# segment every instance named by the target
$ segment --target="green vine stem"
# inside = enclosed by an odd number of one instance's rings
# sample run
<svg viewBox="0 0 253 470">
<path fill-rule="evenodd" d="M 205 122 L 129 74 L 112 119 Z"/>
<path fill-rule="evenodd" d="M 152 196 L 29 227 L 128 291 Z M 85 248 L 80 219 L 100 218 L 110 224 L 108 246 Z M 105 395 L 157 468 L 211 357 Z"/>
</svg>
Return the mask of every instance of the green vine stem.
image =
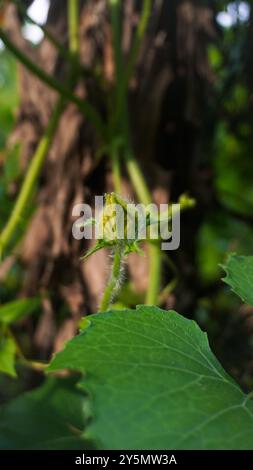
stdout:
<svg viewBox="0 0 253 470">
<path fill-rule="evenodd" d="M 8 222 L 0 236 L 0 246 L 1 254 L 9 245 L 23 216 L 26 207 L 31 197 L 37 180 L 46 157 L 54 137 L 62 113 L 64 109 L 65 102 L 64 97 L 61 97 L 58 102 L 52 114 L 47 129 L 39 144 L 30 164 L 17 200 Z M 69 7 L 69 27 L 70 31 L 69 48 L 71 54 L 77 54 L 78 50 L 78 46 L 72 35 L 74 30 L 75 32 L 78 27 L 78 8 L 76 4 L 75 9 Z M 73 78 L 73 72 L 72 70 L 68 81 L 71 85 Z M 69 0 L 69 4 L 76 1 L 78 0 Z"/>
<path fill-rule="evenodd" d="M 120 16 L 121 4 L 121 0 L 109 0 L 110 8 L 110 12 L 112 28 L 112 33 L 114 54 L 115 72 L 116 94 L 116 111 L 117 109 L 116 115 L 117 117 L 122 99 L 122 84 L 124 80 L 124 75 L 122 54 L 121 41 L 121 23 Z"/>
<path fill-rule="evenodd" d="M 161 263 L 162 259 L 160 246 L 158 241 L 157 242 L 149 243 L 149 276 L 147 293 L 146 298 L 146 303 L 149 305 L 156 305 L 157 303 L 160 289 L 161 279 Z M 139 166 L 135 159 L 130 155 L 126 159 L 126 164 L 129 175 L 136 193 L 140 201 L 145 205 L 151 204 L 152 200 L 148 188 Z"/>
<path fill-rule="evenodd" d="M 115 293 L 118 287 L 120 282 L 121 268 L 123 257 L 123 249 L 121 246 L 117 246 L 114 251 L 113 254 L 113 260 L 111 276 L 107 285 L 105 289 L 99 310 L 100 312 L 104 312 L 108 310 L 110 306 L 113 296 Z"/>
<path fill-rule="evenodd" d="M 115 106 L 116 112 L 112 114 L 112 121 L 111 125 L 112 139 L 114 139 L 114 133 L 118 134 L 121 130 L 117 127 L 120 126 L 119 119 L 119 112 L 121 100 L 121 86 L 123 74 L 123 67 L 121 47 L 121 41 L 118 39 L 121 38 L 121 28 L 119 19 L 120 15 L 120 3 L 116 0 L 109 0 L 112 28 L 112 34 L 114 54 L 115 74 L 116 91 L 115 95 Z M 116 193 L 121 194 L 121 183 L 120 160 L 120 142 L 112 140 L 111 149 L 111 156 L 113 176 L 114 188 Z"/>
<path fill-rule="evenodd" d="M 15 342 L 16 349 L 16 353 L 18 360 L 19 363 L 26 367 L 34 370 L 39 372 L 43 372 L 47 369 L 48 364 L 36 361 L 32 361 L 26 358 L 21 348 L 21 347 L 13 333 L 10 327 L 7 327 L 6 330 L 7 335 Z"/>
<path fill-rule="evenodd" d="M 121 0 L 109 0 L 111 12 L 111 17 L 113 36 L 113 41 L 115 61 L 116 94 L 117 96 L 116 111 L 114 114 L 113 124 L 119 124 L 121 114 L 123 111 L 124 105 L 128 90 L 129 81 L 133 73 L 135 65 L 144 35 L 147 28 L 152 6 L 151 0 L 143 0 L 143 5 L 140 18 L 133 41 L 133 45 L 130 52 L 127 66 L 124 67 L 122 54 L 121 41 L 121 26 L 120 28 L 121 20 Z"/>
<path fill-rule="evenodd" d="M 149 277 L 147 293 L 146 298 L 146 303 L 150 305 L 156 305 L 157 303 L 160 289 L 161 279 L 161 273 L 162 257 L 159 242 L 154 242 L 149 244 Z M 127 170 L 131 180 L 136 193 L 141 203 L 147 206 L 152 202 L 152 197 L 141 170 L 138 163 L 135 158 L 131 145 L 128 129 L 125 130 L 128 136 L 128 149 L 125 155 L 126 164 Z"/>
<path fill-rule="evenodd" d="M 158 242 L 150 244 L 149 247 L 149 282 L 147 294 L 146 299 L 146 303 L 149 305 L 157 305 L 158 301 L 161 283 L 161 260 L 162 260 L 160 244 Z"/>
<path fill-rule="evenodd" d="M 151 12 L 152 4 L 152 0 L 143 0 L 143 5 L 140 19 L 137 28 L 129 58 L 128 63 L 125 79 L 126 86 L 127 86 L 133 72 L 134 66 L 136 62 L 143 38 L 147 28 Z"/>
<path fill-rule="evenodd" d="M 68 0 L 68 20 L 69 42 L 69 49 L 72 56 L 76 59 L 77 59 L 79 52 L 79 0 Z"/>
<path fill-rule="evenodd" d="M 64 47 L 56 38 L 44 25 L 39 23 L 29 16 L 26 9 L 23 4 L 20 0 L 13 0 L 17 8 L 22 15 L 26 20 L 27 22 L 36 26 L 41 29 L 44 35 L 48 40 L 58 51 L 61 56 L 72 63 L 73 63 L 73 57 L 69 50 Z M 82 65 L 81 64 L 77 64 L 80 69 L 80 72 L 87 76 L 94 76 L 93 71 L 86 68 Z"/>
<path fill-rule="evenodd" d="M 63 99 L 60 99 L 52 115 L 46 131 L 39 144 L 31 162 L 14 208 L 7 224 L 0 236 L 0 245 L 1 255 L 10 243 L 18 225 L 22 219 L 26 207 L 29 202 L 36 182 L 39 175 L 46 156 L 54 136 L 63 108 Z"/>
<path fill-rule="evenodd" d="M 115 114 L 116 118 L 116 132 L 120 132 L 124 142 L 125 146 L 124 156 L 127 170 L 135 191 L 141 203 L 148 206 L 152 201 L 152 197 L 141 170 L 134 154 L 132 147 L 129 125 L 129 116 L 127 99 L 128 87 L 128 80 L 132 74 L 135 62 L 149 19 L 151 8 L 151 0 L 144 0 L 143 7 L 140 22 L 137 29 L 132 50 L 130 54 L 130 61 L 126 71 L 124 71 L 123 64 L 121 42 L 121 31 L 120 26 L 121 20 L 120 16 L 121 0 L 109 0 L 110 7 L 113 36 L 115 63 L 116 91 L 116 110 Z M 161 251 L 158 243 L 152 243 L 149 247 L 149 279 L 146 300 L 147 304 L 157 304 L 161 278 Z M 113 167 L 120 164 L 114 161 Z"/>
<path fill-rule="evenodd" d="M 39 67 L 25 54 L 15 45 L 1 27 L 0 30 L 0 38 L 8 49 L 12 52 L 19 62 L 20 62 L 32 73 L 43 82 L 58 93 L 67 100 L 73 102 L 78 108 L 87 118 L 94 126 L 99 135 L 104 139 L 106 139 L 106 133 L 104 124 L 100 116 L 94 107 L 88 102 L 79 98 L 74 94 L 70 90 L 64 86 L 53 77 L 49 75 L 45 72 Z"/>
<path fill-rule="evenodd" d="M 130 143 L 125 153 L 125 159 L 127 170 L 135 191 L 141 203 L 148 205 L 152 202 L 152 197 L 140 167 L 134 155 L 132 148 L 131 148 Z"/>
<path fill-rule="evenodd" d="M 9 245 L 22 217 L 26 207 L 30 200 L 37 180 L 58 126 L 61 116 L 65 106 L 65 101 L 62 96 L 55 107 L 50 119 L 45 133 L 41 140 L 33 157 L 26 175 L 20 192 L 14 208 L 12 212 L 9 220 L 0 237 L 0 250 L 2 255 L 5 248 Z M 47 365 L 36 361 L 30 361 L 26 359 L 16 339 L 9 329 L 9 334 L 15 342 L 16 346 L 16 351 L 19 357 L 19 361 L 26 367 L 42 372 L 46 369 Z M 70 39 L 69 42 L 69 49 L 72 55 L 77 52 L 76 44 Z M 74 28 L 73 22 L 78 23 L 78 8 L 71 18 L 72 26 Z M 75 69 L 73 65 L 69 78 L 69 85 L 72 85 Z M 69 0 L 70 3 L 73 0 Z"/>
<path fill-rule="evenodd" d="M 116 145 L 112 148 L 111 152 L 112 164 L 113 175 L 113 179 L 114 189 L 117 194 L 121 194 L 121 174 L 120 161 L 119 152 L 120 150 L 118 146 Z"/>
<path fill-rule="evenodd" d="M 66 58 L 71 59 L 71 55 L 70 55 L 68 50 L 66 50 L 51 33 L 44 25 L 40 24 L 28 15 L 27 11 L 23 3 L 19 0 L 13 0 L 18 10 L 22 16 L 27 22 L 36 26 L 40 28 L 44 35 L 53 45 L 59 52 L 62 56 Z"/>
</svg>

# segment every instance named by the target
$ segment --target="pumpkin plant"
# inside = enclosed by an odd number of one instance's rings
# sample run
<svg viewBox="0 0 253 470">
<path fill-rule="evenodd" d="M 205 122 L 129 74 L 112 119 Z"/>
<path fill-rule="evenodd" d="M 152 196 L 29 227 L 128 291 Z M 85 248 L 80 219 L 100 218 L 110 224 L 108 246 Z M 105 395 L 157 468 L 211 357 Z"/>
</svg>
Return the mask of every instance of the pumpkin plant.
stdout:
<svg viewBox="0 0 253 470">
<path fill-rule="evenodd" d="M 129 238 L 129 224 L 138 225 L 138 215 L 134 207 L 130 212 L 130 217 L 123 227 L 123 237 L 119 237 L 117 223 L 117 204 L 126 215 L 128 202 L 125 196 L 122 174 L 127 174 L 137 202 L 146 207 L 151 205 L 153 196 L 135 154 L 131 128 L 128 96 L 129 88 L 154 5 L 151 0 L 141 2 L 140 15 L 127 63 L 124 59 L 122 49 L 121 12 L 122 1 L 108 0 L 110 20 L 114 78 L 113 83 L 105 84 L 96 70 L 89 70 L 79 63 L 80 44 L 79 29 L 79 0 L 68 0 L 67 17 L 69 42 L 67 51 L 47 28 L 42 29 L 49 42 L 66 62 L 67 75 L 64 83 L 48 74 L 42 69 L 15 44 L 4 29 L 5 17 L 7 1 L 0 1 L 0 39 L 22 65 L 57 94 L 57 99 L 46 129 L 29 164 L 17 199 L 14 203 L 10 216 L 0 234 L 0 248 L 2 260 L 21 242 L 20 225 L 32 197 L 67 103 L 72 103 L 88 121 L 99 144 L 96 154 L 97 163 L 102 155 L 108 158 L 113 177 L 113 191 L 105 195 L 105 207 L 99 219 L 90 219 L 84 224 L 97 226 L 103 235 L 92 249 L 85 253 L 80 263 L 84 263 L 99 250 L 106 249 L 111 259 L 111 271 L 96 313 L 91 312 L 79 321 L 79 332 L 48 362 L 28 360 L 15 336 L 15 326 L 39 309 L 49 294 L 42 292 L 39 298 L 21 299 L 0 306 L 0 372 L 13 379 L 22 366 L 40 373 L 41 385 L 23 394 L 0 407 L 0 449 L 173 449 L 253 449 L 253 408 L 252 393 L 246 393 L 221 365 L 210 347 L 207 335 L 194 320 L 188 319 L 171 309 L 167 310 L 159 308 L 162 291 L 162 252 L 159 239 L 154 241 L 149 236 L 153 224 L 172 223 L 172 205 L 154 221 L 152 211 L 147 210 L 145 221 L 146 236 L 139 239 L 136 232 Z M 115 304 L 122 286 L 125 260 L 132 253 L 142 256 L 142 242 L 147 246 L 149 266 L 147 291 L 141 302 L 136 301 L 133 309 Z M 226 273 L 225 281 L 244 302 L 253 308 L 253 258 L 231 254 L 223 267 Z M 108 95 L 103 113 L 86 98 L 79 97 L 74 90 L 81 75 L 101 82 Z M 182 211 L 191 211 L 198 204 L 191 195 L 180 192 L 178 202 Z M 14 0 L 18 12 L 32 22 L 22 2 Z M 174 290 L 176 275 L 168 289 Z M 157 37 L 157 48 L 162 38 Z M 175 271 L 173 262 L 169 258 L 169 262 Z"/>
</svg>

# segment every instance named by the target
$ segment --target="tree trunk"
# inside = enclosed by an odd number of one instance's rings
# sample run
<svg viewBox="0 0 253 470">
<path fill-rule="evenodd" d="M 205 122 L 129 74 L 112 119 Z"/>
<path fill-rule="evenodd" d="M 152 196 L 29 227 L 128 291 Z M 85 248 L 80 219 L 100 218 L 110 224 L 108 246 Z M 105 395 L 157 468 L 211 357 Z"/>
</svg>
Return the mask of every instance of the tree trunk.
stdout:
<svg viewBox="0 0 253 470">
<path fill-rule="evenodd" d="M 207 106 L 207 100 L 213 81 L 207 58 L 207 45 L 216 37 L 212 9 L 205 1 L 181 0 L 154 0 L 152 15 L 129 91 L 132 133 L 135 151 L 155 200 L 160 203 L 176 200 L 185 191 L 198 198 L 198 209 L 184 217 L 185 222 L 180 250 L 172 256 L 180 270 L 180 296 L 169 296 L 165 301 L 165 306 L 180 306 L 181 312 L 190 315 L 194 305 L 196 295 L 191 287 L 195 282 L 193 271 L 195 260 L 195 248 L 193 242 L 202 220 L 202 214 L 208 199 L 208 190 L 206 186 L 206 172 L 202 171 L 201 132 Z M 110 161 L 106 156 L 98 161 L 96 155 L 99 143 L 93 128 L 73 104 L 68 104 L 62 116 L 59 127 L 42 172 L 37 193 L 37 209 L 32 218 L 22 246 L 21 258 L 26 270 L 23 291 L 25 295 L 45 294 L 44 313 L 36 327 L 35 342 L 45 354 L 62 347 L 62 342 L 74 334 L 78 319 L 85 314 L 95 311 L 106 281 L 109 260 L 105 251 L 100 251 L 84 263 L 79 258 L 88 249 L 88 241 L 78 242 L 71 237 L 72 209 L 75 203 L 84 202 L 93 203 L 94 196 L 113 190 Z M 75 92 L 81 97 L 86 96 L 104 114 L 106 96 L 113 83 L 113 56 L 106 0 L 86 1 L 81 2 L 80 26 L 81 60 L 83 65 L 93 70 L 98 64 L 102 65 L 102 76 L 107 79 L 107 89 L 97 85 L 92 78 L 80 77 Z M 21 98 L 16 127 L 11 138 L 11 142 L 22 141 L 22 165 L 25 169 L 43 132 L 57 98 L 55 94 L 20 66 L 19 78 Z M 66 64 L 46 38 L 37 49 L 32 49 L 22 37 L 20 31 L 20 22 L 14 7 L 10 5 L 8 16 L 9 32 L 18 44 L 28 52 L 41 67 L 64 83 L 66 79 Z M 67 47 L 66 0 L 53 0 L 51 4 L 46 27 Z M 142 1 L 124 1 L 122 46 L 127 60 Z M 130 255 L 128 270 L 137 291 L 143 292 L 147 285 L 148 258 Z M 135 197 L 128 179 L 124 173 L 124 191 L 131 199 Z M 68 306 L 70 317 L 62 322 L 58 322 L 57 315 L 64 315 L 64 305 Z M 165 263 L 163 285 L 168 284 L 171 274 L 166 269 Z"/>
</svg>

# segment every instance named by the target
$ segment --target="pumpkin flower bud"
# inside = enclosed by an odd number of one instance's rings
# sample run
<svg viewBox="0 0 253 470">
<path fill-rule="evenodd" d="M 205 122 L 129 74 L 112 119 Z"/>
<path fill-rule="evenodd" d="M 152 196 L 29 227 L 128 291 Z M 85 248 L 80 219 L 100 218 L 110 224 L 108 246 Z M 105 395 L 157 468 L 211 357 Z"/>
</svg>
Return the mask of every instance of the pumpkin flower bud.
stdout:
<svg viewBox="0 0 253 470">
<path fill-rule="evenodd" d="M 122 198 L 115 193 L 105 194 L 105 201 L 104 206 L 97 220 L 89 219 L 86 223 L 86 225 L 90 224 L 94 225 L 99 229 L 96 233 L 98 241 L 96 245 L 87 252 L 83 259 L 88 257 L 99 250 L 107 247 L 113 249 L 117 247 L 121 249 L 124 255 L 135 252 L 142 254 L 140 247 L 140 243 L 145 240 L 149 241 L 154 239 L 161 240 L 158 229 L 165 223 L 170 223 L 172 219 L 172 206 L 159 215 L 155 212 L 153 207 L 147 206 L 137 208 L 134 204 L 131 204 L 126 200 Z M 179 200 L 180 210 L 192 209 L 195 205 L 195 200 L 191 198 L 186 194 L 182 194 Z"/>
<path fill-rule="evenodd" d="M 97 244 L 90 250 L 86 254 L 82 259 L 85 259 L 97 251 L 103 248 L 113 248 L 119 246 L 122 248 L 125 254 L 135 252 L 142 253 L 139 247 L 138 239 L 128 239 L 129 224 L 135 223 L 136 211 L 128 206 L 128 202 L 116 194 L 115 193 L 105 194 L 105 203 L 102 211 L 97 221 L 91 220 L 86 222 L 97 226 L 99 235 Z"/>
<path fill-rule="evenodd" d="M 99 223 L 99 229 L 103 239 L 108 242 L 110 242 L 113 244 L 121 240 L 126 239 L 127 233 L 127 204 L 124 200 L 114 193 L 110 193 L 105 195 L 105 203 L 103 211 L 102 211 Z"/>
</svg>

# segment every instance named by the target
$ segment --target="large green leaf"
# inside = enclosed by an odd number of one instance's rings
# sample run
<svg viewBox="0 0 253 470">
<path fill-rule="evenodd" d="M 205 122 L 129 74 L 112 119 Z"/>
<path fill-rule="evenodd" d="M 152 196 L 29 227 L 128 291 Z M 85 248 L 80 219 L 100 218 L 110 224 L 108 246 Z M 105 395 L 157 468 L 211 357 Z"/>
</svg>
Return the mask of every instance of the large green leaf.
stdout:
<svg viewBox="0 0 253 470">
<path fill-rule="evenodd" d="M 236 294 L 240 296 L 243 301 L 253 307 L 253 256 L 238 256 L 234 254 L 231 254 L 228 259 L 225 265 L 222 266 L 226 273 L 226 277 L 222 280 L 232 287 L 232 289 Z"/>
<path fill-rule="evenodd" d="M 65 349 L 55 357 L 49 369 L 53 371 L 66 368 L 79 370 L 86 373 L 79 385 L 89 391 L 93 401 L 93 419 L 86 434 L 95 438 L 99 449 L 253 449 L 253 403 L 223 369 L 210 350 L 207 337 L 194 322 L 186 319 L 174 312 L 167 312 L 155 307 L 140 306 L 135 310 L 102 313 L 90 317 L 90 325 L 66 345 Z"/>
<path fill-rule="evenodd" d="M 35 449 L 52 450 L 75 449 L 85 448 L 85 442 L 82 437 L 82 433 L 85 425 L 85 407 L 86 399 L 83 393 L 75 388 L 73 381 L 56 379 L 51 378 L 45 382 L 45 384 L 34 391 L 28 393 L 14 400 L 9 404 L 0 408 L 0 449 Z"/>
</svg>

